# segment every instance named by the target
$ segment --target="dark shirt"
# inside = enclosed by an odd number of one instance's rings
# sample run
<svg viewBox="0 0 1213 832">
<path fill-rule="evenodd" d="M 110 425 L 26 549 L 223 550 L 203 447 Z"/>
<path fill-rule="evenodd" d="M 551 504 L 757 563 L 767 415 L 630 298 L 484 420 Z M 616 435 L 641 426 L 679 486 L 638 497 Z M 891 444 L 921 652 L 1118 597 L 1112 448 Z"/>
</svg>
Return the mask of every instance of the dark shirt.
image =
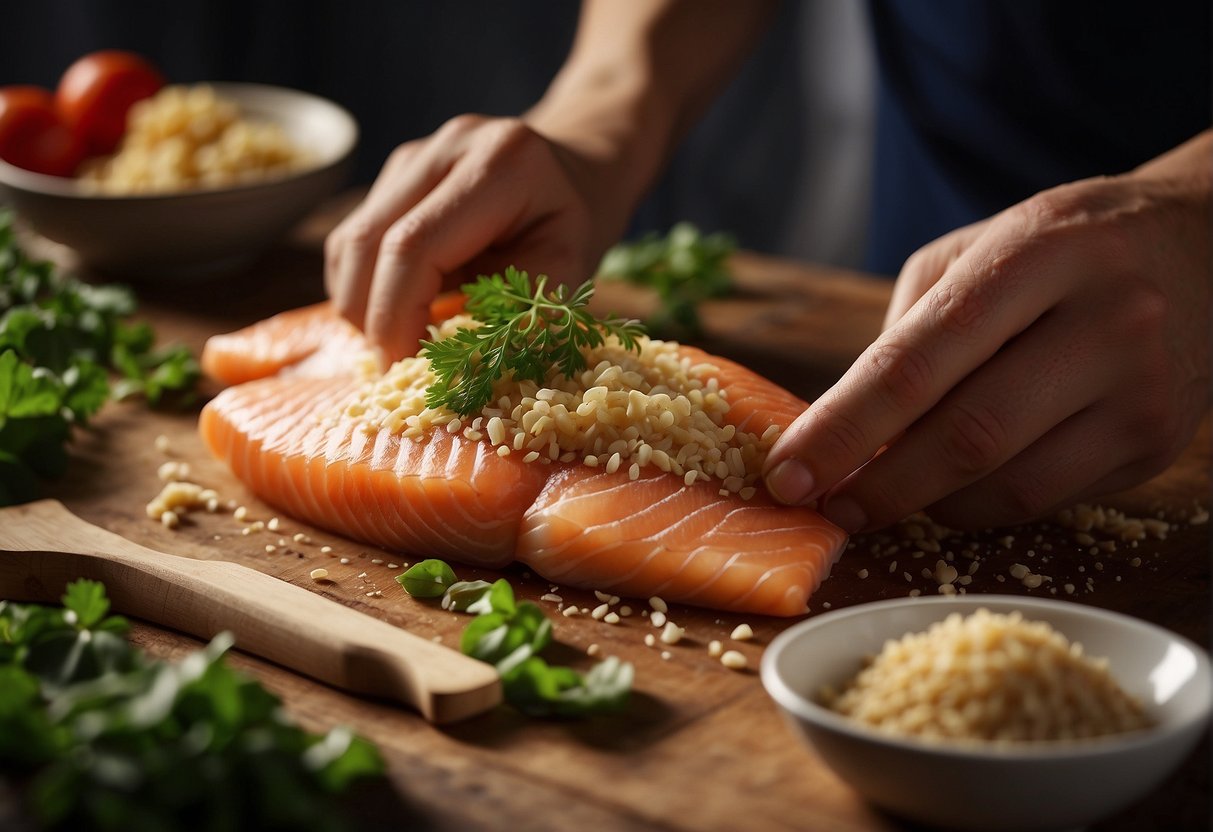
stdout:
<svg viewBox="0 0 1213 832">
<path fill-rule="evenodd" d="M 1189 139 L 1213 123 L 1211 80 L 1211 3 L 1206 0 L 1155 0 L 1149 3 L 1106 0 L 872 0 L 870 7 L 879 62 L 875 186 L 866 267 L 893 275 L 913 251 L 946 232 L 988 216 L 1051 186 L 1096 175 L 1122 173 Z"/>
</svg>

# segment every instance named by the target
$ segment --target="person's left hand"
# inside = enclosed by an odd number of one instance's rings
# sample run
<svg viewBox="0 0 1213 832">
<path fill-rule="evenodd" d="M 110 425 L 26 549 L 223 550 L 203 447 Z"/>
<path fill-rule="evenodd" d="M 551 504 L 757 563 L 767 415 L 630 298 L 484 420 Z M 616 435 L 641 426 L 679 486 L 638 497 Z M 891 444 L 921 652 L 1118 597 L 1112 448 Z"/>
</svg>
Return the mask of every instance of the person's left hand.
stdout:
<svg viewBox="0 0 1213 832">
<path fill-rule="evenodd" d="M 908 260 L 895 287 L 883 332 L 840 380 L 791 425 L 772 449 L 765 468 L 767 485 L 777 499 L 794 504 L 818 503 L 824 515 L 850 532 L 880 528 L 923 508 L 936 520 L 959 528 L 980 528 L 1037 518 L 1068 503 L 1133 486 L 1167 467 L 1190 441 L 1209 402 L 1210 248 L 1209 134 L 1204 134 L 1187 176 L 1159 175 L 1148 166 L 1125 176 L 1086 180 L 1046 191 L 983 222 L 958 230 L 925 247 Z"/>
</svg>

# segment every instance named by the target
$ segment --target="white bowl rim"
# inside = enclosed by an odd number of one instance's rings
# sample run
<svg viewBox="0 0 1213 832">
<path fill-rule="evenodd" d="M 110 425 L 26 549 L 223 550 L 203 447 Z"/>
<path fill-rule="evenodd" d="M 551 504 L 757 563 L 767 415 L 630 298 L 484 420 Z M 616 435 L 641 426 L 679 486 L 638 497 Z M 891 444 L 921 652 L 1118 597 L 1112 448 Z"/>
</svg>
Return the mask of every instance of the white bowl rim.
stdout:
<svg viewBox="0 0 1213 832">
<path fill-rule="evenodd" d="M 977 605 L 1015 606 L 1028 616 L 1029 610 L 1054 610 L 1063 608 L 1094 620 L 1154 631 L 1190 650 L 1197 660 L 1197 674 L 1210 675 L 1210 663 L 1205 650 L 1188 639 L 1153 623 L 1125 614 L 1073 602 L 1000 594 L 973 594 L 932 598 L 903 598 L 864 603 L 825 613 L 799 623 L 776 636 L 764 653 L 761 664 L 761 679 L 768 693 L 779 706 L 798 717 L 832 731 L 866 743 L 876 743 L 920 754 L 962 760 L 986 760 L 1035 762 L 1117 755 L 1154 745 L 1192 729 L 1209 718 L 1213 697 L 1208 698 L 1196 713 L 1186 718 L 1127 733 L 1074 741 L 1009 743 L 1003 744 L 930 742 L 883 733 L 822 706 L 790 687 L 776 669 L 780 654 L 794 641 L 822 624 L 869 614 L 873 611 L 912 606 L 948 608 Z"/>
<path fill-rule="evenodd" d="M 221 94 L 237 97 L 246 94 L 264 93 L 289 96 L 328 108 L 345 127 L 348 138 L 336 151 L 316 164 L 290 171 L 281 176 L 221 187 L 191 188 L 187 190 L 129 194 L 99 192 L 81 188 L 78 178 L 54 176 L 23 169 L 0 158 L 0 184 L 40 194 L 98 202 L 140 202 L 147 203 L 174 201 L 198 196 L 242 192 L 274 187 L 340 164 L 352 153 L 359 140 L 359 128 L 356 120 L 346 108 L 332 100 L 299 89 L 259 83 L 214 81 L 198 83 L 211 87 Z"/>
</svg>

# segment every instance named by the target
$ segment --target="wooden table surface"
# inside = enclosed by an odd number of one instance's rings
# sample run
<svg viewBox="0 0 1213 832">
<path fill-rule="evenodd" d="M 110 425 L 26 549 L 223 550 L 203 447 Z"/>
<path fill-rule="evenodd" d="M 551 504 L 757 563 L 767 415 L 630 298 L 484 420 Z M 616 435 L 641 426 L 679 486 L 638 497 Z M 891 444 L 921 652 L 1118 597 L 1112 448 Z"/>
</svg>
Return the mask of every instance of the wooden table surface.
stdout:
<svg viewBox="0 0 1213 832">
<path fill-rule="evenodd" d="M 578 722 L 530 721 L 507 708 L 440 730 L 404 709 L 352 697 L 239 653 L 233 659 L 283 697 L 291 714 L 312 730 L 345 723 L 378 743 L 389 763 L 393 792 L 360 796 L 358 810 L 367 828 L 499 829 L 876 830 L 904 828 L 902 824 L 863 803 L 787 731 L 755 672 L 765 644 L 794 621 L 673 608 L 670 617 L 688 631 L 666 660 L 642 640 L 653 628 L 637 614 L 618 625 L 556 615 L 553 660 L 588 668 L 588 644 L 636 665 L 635 695 L 626 714 Z M 1138 490 L 1103 501 L 1139 517 L 1163 513 L 1173 523 L 1165 538 L 1094 555 L 1067 530 L 1051 522 L 946 540 L 940 553 L 918 551 L 892 534 L 857 537 L 811 604 L 814 613 L 867 601 L 938 592 L 936 581 L 921 574 L 949 551 L 962 574 L 978 563 L 966 591 L 1047 596 L 1119 611 L 1161 624 L 1208 647 L 1210 524 L 1200 522 L 1197 506 L 1209 505 L 1210 433 L 1207 419 L 1195 443 L 1169 471 Z M 194 513 L 173 532 L 146 518 L 143 505 L 158 492 L 157 466 L 169 458 L 191 463 L 192 478 L 267 519 L 275 515 L 206 454 L 196 432 L 196 410 L 166 415 L 132 405 L 111 405 L 74 444 L 72 469 L 52 492 L 82 517 L 154 548 L 189 556 L 235 560 L 452 646 L 467 620 L 408 598 L 392 579 L 405 558 L 337 538 L 283 516 L 281 532 L 244 536 L 231 514 Z M 742 361 L 809 400 L 828 387 L 877 333 L 891 283 L 865 276 L 745 254 L 736 258 L 739 293 L 705 307 L 706 349 Z M 322 236 L 349 203 L 344 200 L 319 213 L 248 273 L 219 281 L 172 287 L 139 286 L 142 308 L 165 340 L 179 340 L 198 350 L 208 336 L 320 298 Z M 1209 749 L 1207 739 L 1182 769 L 1155 793 L 1097 830 L 1206 829 L 1209 816 Z M 706 654 L 709 640 L 723 640 L 742 620 L 752 625 L 757 638 L 734 646 L 747 656 L 751 670 L 733 673 Z M 157 655 L 176 655 L 198 646 L 192 638 L 139 624 L 133 638 Z M 642 313 L 649 300 L 621 287 L 603 287 L 599 299 L 619 312 Z M 504 572 L 523 596 L 537 600 L 551 585 L 518 569 Z M 1030 590 L 1007 571 L 1018 562 L 1052 579 Z M 564 601 L 593 607 L 593 594 L 560 588 Z M 316 585 L 307 573 L 322 564 L 335 582 Z M 159 434 L 171 441 L 167 455 L 154 448 Z M 264 547 L 281 537 L 289 544 L 268 555 Z M 289 540 L 296 531 L 310 535 L 311 545 Z M 319 552 L 328 544 L 349 566 Z M 460 577 L 494 577 L 475 570 L 459 569 Z"/>
</svg>

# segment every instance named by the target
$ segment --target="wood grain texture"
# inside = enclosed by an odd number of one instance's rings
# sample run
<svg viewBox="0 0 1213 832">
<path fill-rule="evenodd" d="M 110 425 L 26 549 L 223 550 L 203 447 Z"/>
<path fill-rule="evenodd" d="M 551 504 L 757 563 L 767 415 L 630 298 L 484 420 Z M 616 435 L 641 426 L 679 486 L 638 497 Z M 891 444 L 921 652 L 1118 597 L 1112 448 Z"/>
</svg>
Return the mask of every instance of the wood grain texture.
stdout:
<svg viewBox="0 0 1213 832">
<path fill-rule="evenodd" d="M 430 722 L 450 723 L 486 712 L 502 702 L 500 682 L 494 668 L 412 634 L 237 563 L 179 557 L 148 548 L 80 520 L 54 499 L 0 510 L 0 597 L 25 602 L 52 603 L 61 597 L 68 582 L 82 577 L 105 583 L 114 611 L 209 640 L 226 629 L 246 651 L 352 693 L 390 698 L 414 707 Z"/>
<path fill-rule="evenodd" d="M 636 664 L 636 693 L 628 714 L 583 722 L 528 721 L 505 707 L 441 731 L 407 711 L 339 692 L 252 658 L 235 659 L 285 698 L 289 711 L 312 729 L 347 723 L 383 747 L 397 794 L 425 824 L 441 829 L 885 830 L 901 825 L 863 803 L 786 730 L 753 671 L 769 639 L 794 622 L 674 607 L 670 617 L 688 630 L 683 643 L 661 650 L 644 647 L 642 636 L 655 631 L 640 614 L 645 602 L 625 599 L 636 611 L 617 625 L 559 615 L 556 602 L 540 600 L 553 586 L 516 567 L 504 572 L 522 597 L 537 601 L 555 618 L 553 660 L 588 669 L 590 643 Z M 936 581 L 921 574 L 949 551 L 960 565 L 978 564 L 966 591 L 1057 597 L 1123 612 L 1166 626 L 1208 647 L 1210 526 L 1179 520 L 1209 498 L 1210 438 L 1207 420 L 1191 449 L 1166 473 L 1138 489 L 1103 502 L 1137 513 L 1163 511 L 1178 521 L 1165 538 L 1094 555 L 1053 522 L 953 538 L 935 554 L 888 535 L 858 536 L 812 602 L 813 612 L 937 589 Z M 114 405 L 73 446 L 72 470 L 55 492 L 78 515 L 146 545 L 190 557 L 233 560 L 420 635 L 453 646 L 467 619 L 405 596 L 392 579 L 410 558 L 350 542 L 282 517 L 282 531 L 245 534 L 230 513 L 190 513 L 173 532 L 146 518 L 142 506 L 158 492 L 157 466 L 168 459 L 189 462 L 192 479 L 248 507 L 253 516 L 267 521 L 274 513 L 207 456 L 196 434 L 196 410 L 176 414 L 150 413 L 134 405 Z M 876 335 L 891 286 L 887 281 L 744 254 L 736 260 L 741 294 L 705 305 L 706 348 L 747 364 L 810 401 L 827 388 Z M 146 313 L 163 335 L 199 348 L 206 337 L 322 296 L 320 241 L 343 205 L 313 220 L 296 240 L 267 257 L 251 275 L 208 286 L 140 287 Z M 1208 742 L 1156 794 L 1093 829 L 1127 831 L 1206 828 L 1209 804 Z M 606 286 L 596 300 L 601 308 L 642 315 L 652 300 L 624 287 Z M 171 655 L 193 646 L 189 638 L 150 627 L 138 627 L 135 637 L 156 655 Z M 704 648 L 713 639 L 745 653 L 751 669 L 737 674 L 722 667 Z M 1008 573 L 1017 562 L 1053 579 L 1030 590 Z M 557 587 L 563 604 L 590 608 L 598 603 L 591 593 Z M 729 633 L 742 620 L 753 625 L 755 640 L 730 644 Z M 334 583 L 320 588 L 307 577 L 316 565 L 328 568 Z M 495 578 L 499 574 L 459 568 L 460 578 Z M 153 447 L 161 433 L 170 440 L 167 455 Z M 293 542 L 295 532 L 308 534 L 310 544 Z"/>
</svg>

